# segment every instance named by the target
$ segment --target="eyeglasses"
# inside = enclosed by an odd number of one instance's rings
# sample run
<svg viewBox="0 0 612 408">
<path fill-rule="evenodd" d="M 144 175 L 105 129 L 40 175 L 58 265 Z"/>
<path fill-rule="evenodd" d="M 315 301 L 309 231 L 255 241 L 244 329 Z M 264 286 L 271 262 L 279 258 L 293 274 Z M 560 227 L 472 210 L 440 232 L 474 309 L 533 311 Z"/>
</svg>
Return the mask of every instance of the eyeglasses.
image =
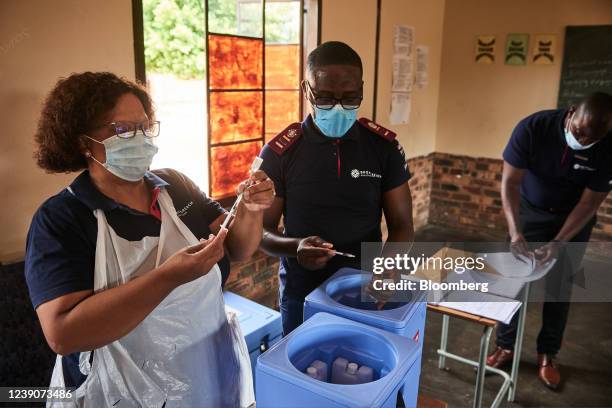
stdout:
<svg viewBox="0 0 612 408">
<path fill-rule="evenodd" d="M 330 110 L 339 103 L 344 109 L 350 110 L 354 110 L 359 108 L 363 98 L 362 96 L 350 97 L 344 97 L 340 99 L 335 98 L 331 97 L 321 97 L 316 95 L 312 89 L 308 81 L 305 81 L 312 97 L 312 101 L 317 108 L 324 110 Z"/>
<path fill-rule="evenodd" d="M 115 135 L 123 139 L 128 139 L 136 136 L 138 130 L 142 130 L 145 137 L 153 138 L 159 136 L 160 130 L 160 121 L 151 121 L 147 120 L 139 123 L 124 121 L 114 121 L 107 125 L 103 125 L 96 128 L 101 128 L 107 126 L 111 127 Z"/>
</svg>

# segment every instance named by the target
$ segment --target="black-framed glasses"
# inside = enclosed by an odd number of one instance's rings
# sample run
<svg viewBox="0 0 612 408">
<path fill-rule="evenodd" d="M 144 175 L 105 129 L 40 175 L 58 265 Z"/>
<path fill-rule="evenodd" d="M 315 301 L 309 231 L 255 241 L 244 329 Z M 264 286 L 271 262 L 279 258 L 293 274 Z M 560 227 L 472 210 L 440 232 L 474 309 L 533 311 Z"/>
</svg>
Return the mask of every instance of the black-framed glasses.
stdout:
<svg viewBox="0 0 612 408">
<path fill-rule="evenodd" d="M 339 103 L 344 109 L 349 110 L 355 110 L 359 108 L 362 102 L 363 96 L 359 96 L 345 97 L 339 99 L 332 97 L 325 97 L 317 96 L 312 89 L 308 81 L 305 81 L 309 91 L 312 97 L 312 101 L 317 108 L 324 110 L 330 110 L 334 108 Z"/>
<path fill-rule="evenodd" d="M 114 134 L 120 138 L 124 139 L 128 139 L 136 136 L 138 130 L 142 130 L 145 137 L 153 138 L 159 136 L 160 132 L 160 121 L 153 121 L 147 120 L 142 122 L 118 121 L 114 121 L 107 125 L 103 125 L 97 128 L 108 126 L 112 129 Z"/>
</svg>

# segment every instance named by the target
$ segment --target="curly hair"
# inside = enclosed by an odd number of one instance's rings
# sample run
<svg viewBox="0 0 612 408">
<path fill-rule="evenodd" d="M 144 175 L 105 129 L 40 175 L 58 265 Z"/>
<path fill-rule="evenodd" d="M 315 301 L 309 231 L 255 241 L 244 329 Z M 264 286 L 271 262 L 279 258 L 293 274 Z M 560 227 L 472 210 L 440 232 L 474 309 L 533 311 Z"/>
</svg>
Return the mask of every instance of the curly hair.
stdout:
<svg viewBox="0 0 612 408">
<path fill-rule="evenodd" d="M 153 118 L 153 104 L 150 96 L 144 87 L 136 83 L 107 72 L 84 72 L 60 79 L 45 100 L 35 135 L 37 149 L 34 155 L 38 166 L 51 173 L 72 172 L 87 168 L 87 162 L 80 150 L 80 144 L 79 137 L 100 124 L 99 122 L 114 108 L 119 98 L 126 93 L 131 93 L 138 97 L 142 104 L 147 115 Z"/>
</svg>

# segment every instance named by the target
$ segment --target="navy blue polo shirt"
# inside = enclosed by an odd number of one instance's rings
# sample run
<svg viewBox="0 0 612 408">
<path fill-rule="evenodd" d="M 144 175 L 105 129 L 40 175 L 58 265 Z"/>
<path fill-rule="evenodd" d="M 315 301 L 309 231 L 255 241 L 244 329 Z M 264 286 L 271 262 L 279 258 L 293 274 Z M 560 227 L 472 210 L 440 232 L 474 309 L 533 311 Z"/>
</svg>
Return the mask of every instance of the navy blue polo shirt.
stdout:
<svg viewBox="0 0 612 408">
<path fill-rule="evenodd" d="M 263 159 L 262 169 L 275 183 L 276 196 L 284 198 L 284 233 L 286 237 L 300 238 L 317 235 L 334 244 L 335 249 L 357 255 L 355 260 L 339 256 L 334 256 L 323 270 L 309 271 L 301 267 L 295 258 L 281 258 L 280 276 L 287 295 L 302 298 L 343 266 L 359 267 L 360 242 L 381 242 L 381 232 L 382 198 L 384 193 L 407 182 L 410 177 L 403 149 L 396 140 L 389 141 L 356 122 L 342 138 L 337 139 L 326 137 L 315 127 L 312 117 L 308 117 L 301 125 L 301 136 L 279 156 L 269 145 L 265 145 L 260 155 Z"/>
<path fill-rule="evenodd" d="M 35 309 L 41 304 L 61 296 L 74 292 L 93 289 L 95 255 L 97 236 L 97 221 L 93 213 L 94 209 L 102 209 L 105 213 L 108 223 L 119 236 L 130 241 L 140 241 L 146 236 L 159 236 L 161 221 L 155 214 L 158 207 L 154 201 L 151 213 L 145 214 L 122 205 L 102 194 L 92 182 L 88 172 L 84 171 L 70 184 L 70 190 L 66 189 L 44 202 L 34 215 L 27 238 L 25 265 L 25 275 L 32 303 Z M 164 169 L 145 173 L 145 179 L 152 190 L 165 188 L 169 194 L 179 217 L 197 238 L 207 238 L 210 233 L 209 225 L 225 211 L 217 202 L 210 199 L 187 177 L 174 170 Z M 79 386 L 85 378 L 78 369 L 78 353 L 63 357 L 64 375 L 67 386 Z M 229 261 L 225 257 L 219 263 L 224 283 L 229 273 Z"/>
<path fill-rule="evenodd" d="M 521 196 L 534 206 L 545 209 L 570 210 L 577 204 L 585 188 L 600 192 L 609 192 L 612 188 L 612 136 L 609 132 L 605 137 L 593 146 L 585 150 L 574 151 L 566 144 L 564 132 L 565 119 L 568 111 L 563 109 L 540 111 L 525 118 L 517 124 L 503 153 L 503 159 L 512 166 L 526 170 L 521 187 Z"/>
</svg>

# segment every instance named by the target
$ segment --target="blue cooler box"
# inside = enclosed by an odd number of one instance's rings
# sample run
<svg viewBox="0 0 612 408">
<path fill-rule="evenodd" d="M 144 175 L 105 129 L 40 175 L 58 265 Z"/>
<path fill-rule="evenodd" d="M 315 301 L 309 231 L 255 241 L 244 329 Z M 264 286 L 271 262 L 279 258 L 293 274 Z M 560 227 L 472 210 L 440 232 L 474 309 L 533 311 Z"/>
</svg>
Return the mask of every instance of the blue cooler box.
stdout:
<svg viewBox="0 0 612 408">
<path fill-rule="evenodd" d="M 351 268 L 342 268 L 305 298 L 304 311 L 304 321 L 319 312 L 327 312 L 376 327 L 411 339 L 418 342 L 421 347 L 423 343 L 426 312 L 426 293 L 421 291 L 412 292 L 412 298 L 406 302 L 388 302 L 382 310 L 376 310 L 374 302 L 361 302 L 361 291 L 362 283 L 370 280 L 371 273 Z"/>
<path fill-rule="evenodd" d="M 253 373 L 254 375 L 258 356 L 279 340 L 282 336 L 282 326 L 280 313 L 276 311 L 240 296 L 230 292 L 224 292 L 224 296 L 225 308 L 237 314 L 240 325 L 249 351 Z"/>
<path fill-rule="evenodd" d="M 417 402 L 420 352 L 417 343 L 405 337 L 367 325 L 326 313 L 318 313 L 300 326 L 258 358 L 256 382 L 257 408 L 317 407 L 336 408 L 340 407 L 351 408 L 396 408 L 399 399 L 408 408 L 416 407 Z M 307 368 L 314 360 L 319 360 L 331 367 L 334 360 L 339 357 L 372 368 L 374 374 L 373 381 L 360 384 L 345 385 L 330 383 L 331 377 L 328 369 L 327 381 L 321 381 L 304 374 Z"/>
</svg>

